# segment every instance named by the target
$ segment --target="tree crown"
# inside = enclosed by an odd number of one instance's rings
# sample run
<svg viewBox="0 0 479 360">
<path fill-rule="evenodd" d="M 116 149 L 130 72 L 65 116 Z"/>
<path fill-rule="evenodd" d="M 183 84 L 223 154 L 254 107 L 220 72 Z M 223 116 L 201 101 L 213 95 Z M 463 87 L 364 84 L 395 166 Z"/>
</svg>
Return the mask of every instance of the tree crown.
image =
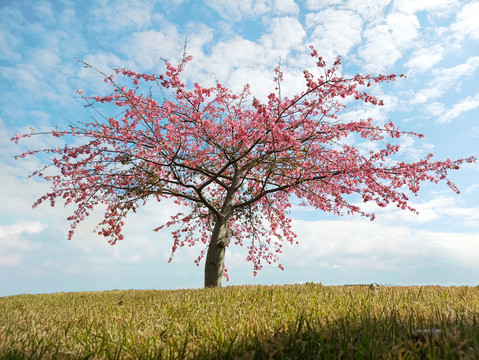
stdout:
<svg viewBox="0 0 479 360">
<path fill-rule="evenodd" d="M 54 154 L 53 162 L 34 174 L 52 182 L 52 190 L 36 201 L 34 207 L 48 199 L 53 207 L 58 197 L 75 206 L 71 220 L 70 240 L 76 227 L 97 205 L 106 204 L 107 209 L 97 231 L 113 244 L 123 239 L 122 230 L 126 216 L 150 199 L 174 198 L 176 203 L 187 207 L 190 212 L 174 214 L 170 221 L 154 229 L 179 225 L 173 232 L 172 257 L 178 247 L 202 242 L 207 245 L 213 224 L 219 221 L 227 221 L 234 244 L 247 244 L 250 253 L 246 260 L 253 262 L 255 274 L 262 266 L 262 259 L 270 263 L 278 260 L 283 241 L 294 243 L 296 238 L 287 215 L 292 195 L 300 199 L 300 204 L 335 214 L 358 214 L 374 219 L 374 214 L 362 210 L 354 199 L 375 203 L 382 207 L 393 203 L 400 208 L 415 211 L 408 203 L 408 193 L 417 194 L 423 181 L 437 182 L 445 178 L 453 191 L 459 191 L 447 178 L 447 172 L 475 159 L 432 161 L 432 155 L 412 163 L 388 160 L 401 149 L 394 139 L 405 136 L 422 137 L 422 134 L 402 131 L 391 122 L 376 125 L 372 118 L 342 121 L 337 113 L 345 108 L 343 99 L 350 98 L 379 106 L 384 103 L 366 91 L 371 84 L 396 80 L 396 75 L 357 75 L 347 78 L 338 75 L 341 64 L 339 57 L 329 68 L 313 47 L 310 55 L 315 59 L 319 76 L 304 70 L 305 89 L 291 98 L 282 95 L 283 74 L 279 66 L 275 70 L 275 90 L 263 101 L 251 96 L 249 85 L 236 94 L 219 83 L 207 89 L 196 83 L 189 89 L 181 79 L 181 72 L 192 57 L 185 56 L 177 67 L 166 61 L 166 72 L 161 75 L 137 73 L 126 69 L 115 69 L 116 75 L 101 74 L 113 90 L 110 95 L 89 97 L 77 90 L 90 108 L 103 102 L 123 109 L 119 117 L 107 117 L 102 115 L 91 121 L 72 125 L 66 130 L 54 130 L 47 133 L 55 137 L 74 136 L 86 139 L 82 144 L 24 152 L 20 157 L 45 152 Z M 382 148 L 365 154 L 345 140 L 352 135 L 380 144 Z M 140 84 L 149 84 L 157 86 L 162 95 L 158 98 L 141 92 Z M 53 175 L 44 174 L 46 167 L 54 167 L 59 171 Z M 40 133 L 34 133 L 14 136 L 13 141 Z M 131 86 L 122 85 L 117 78 L 131 82 Z M 205 254 L 204 249 L 196 260 L 197 264 Z"/>
</svg>

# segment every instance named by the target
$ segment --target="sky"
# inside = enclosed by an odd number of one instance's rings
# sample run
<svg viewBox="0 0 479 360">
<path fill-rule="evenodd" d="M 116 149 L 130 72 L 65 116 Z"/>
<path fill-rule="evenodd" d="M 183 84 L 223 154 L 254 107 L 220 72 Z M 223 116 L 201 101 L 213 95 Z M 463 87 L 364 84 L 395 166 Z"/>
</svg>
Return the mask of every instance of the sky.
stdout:
<svg viewBox="0 0 479 360">
<path fill-rule="evenodd" d="M 118 67 L 149 73 L 161 73 L 165 58 L 174 62 L 181 58 L 186 40 L 188 53 L 194 57 L 185 70 L 186 79 L 208 86 L 218 81 L 237 91 L 249 82 L 253 94 L 260 100 L 273 90 L 274 69 L 280 60 L 285 76 L 284 92 L 292 95 L 303 86 L 302 69 L 313 67 L 309 46 L 313 45 L 327 61 L 341 55 L 344 74 L 406 74 L 408 78 L 373 87 L 374 94 L 385 100 L 385 106 L 377 108 L 351 102 L 341 114 L 342 119 L 374 118 L 377 122 L 393 120 L 401 129 L 424 133 L 424 139 L 403 139 L 400 157 L 412 162 L 433 152 L 437 159 L 456 159 L 479 154 L 479 1 L 453 0 L 347 0 L 77 0 L 0 0 L 0 296 L 43 293 L 121 289 L 170 289 L 203 287 L 203 261 L 198 268 L 194 262 L 202 247 L 180 248 L 168 264 L 173 238 L 167 230 L 156 233 L 151 230 L 167 221 L 175 208 L 171 202 L 149 203 L 125 222 L 125 239 L 114 246 L 92 232 L 102 213 L 94 214 L 82 224 L 71 241 L 66 240 L 70 224 L 66 219 L 73 211 L 73 207 L 42 205 L 34 210 L 31 205 L 49 189 L 49 183 L 27 176 L 43 164 L 39 158 L 13 159 L 26 149 L 43 148 L 61 140 L 38 136 L 16 144 L 9 139 L 33 129 L 41 131 L 67 127 L 68 122 L 88 120 L 92 115 L 74 91 L 81 88 L 86 95 L 105 95 L 107 90 L 101 76 L 74 60 L 80 58 L 107 73 Z M 280 261 L 286 269 L 266 265 L 254 278 L 252 264 L 245 262 L 246 248 L 229 246 L 225 261 L 231 280 L 222 285 L 259 284 L 285 284 L 311 282 L 334 285 L 376 282 L 385 285 L 479 285 L 479 164 L 470 164 L 449 176 L 459 186 L 462 194 L 456 195 L 444 183 L 423 185 L 418 196 L 410 200 L 420 215 L 394 208 L 375 209 L 377 218 L 373 222 L 357 216 L 334 216 L 308 208 L 293 207 L 291 215 L 299 245 L 285 245 Z"/>
</svg>

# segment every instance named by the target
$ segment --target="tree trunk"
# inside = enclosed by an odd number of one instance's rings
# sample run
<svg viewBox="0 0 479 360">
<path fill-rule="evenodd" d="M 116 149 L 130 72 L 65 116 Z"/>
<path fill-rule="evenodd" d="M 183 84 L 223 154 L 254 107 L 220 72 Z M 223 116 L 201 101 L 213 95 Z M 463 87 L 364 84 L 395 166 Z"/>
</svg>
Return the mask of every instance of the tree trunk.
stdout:
<svg viewBox="0 0 479 360">
<path fill-rule="evenodd" d="M 214 217 L 215 224 L 205 260 L 205 287 L 221 287 L 222 278 L 223 274 L 225 257 L 225 249 L 228 245 L 232 236 L 228 226 L 228 220 L 232 214 L 235 195 L 241 182 L 241 172 L 235 169 L 231 185 L 228 189 L 225 199 L 219 214 Z"/>
<path fill-rule="evenodd" d="M 225 254 L 225 247 L 229 244 L 231 237 L 228 227 L 227 221 L 225 219 L 216 222 L 207 252 L 205 264 L 205 287 L 221 287 L 224 266 Z"/>
</svg>

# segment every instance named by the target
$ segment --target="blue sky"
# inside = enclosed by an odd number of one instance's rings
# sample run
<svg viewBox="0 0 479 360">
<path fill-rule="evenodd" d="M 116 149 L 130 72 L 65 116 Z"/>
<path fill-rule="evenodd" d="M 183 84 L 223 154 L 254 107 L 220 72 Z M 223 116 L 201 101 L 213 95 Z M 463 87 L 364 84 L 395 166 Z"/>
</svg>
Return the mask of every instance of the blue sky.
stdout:
<svg viewBox="0 0 479 360">
<path fill-rule="evenodd" d="M 95 214 L 80 227 L 72 241 L 67 241 L 68 223 L 66 219 L 74 208 L 41 206 L 33 211 L 32 203 L 48 189 L 48 184 L 26 176 L 41 165 L 40 159 L 31 158 L 15 161 L 13 157 L 27 148 L 43 148 L 59 140 L 37 137 L 16 145 L 8 140 L 17 133 L 62 127 L 69 121 L 87 120 L 91 115 L 74 92 L 80 88 L 88 95 L 105 94 L 103 79 L 89 69 L 85 69 L 73 58 L 78 57 L 107 72 L 114 67 L 124 67 L 143 72 L 161 72 L 164 58 L 174 61 L 181 56 L 184 43 L 188 38 L 188 51 L 194 58 L 185 72 L 189 80 L 211 85 L 217 80 L 237 90 L 249 82 L 256 97 L 264 97 L 273 89 L 273 70 L 280 57 L 285 76 L 285 92 L 293 93 L 302 87 L 302 68 L 312 68 L 308 45 L 313 45 L 327 60 L 342 55 L 345 75 L 359 73 L 407 73 L 407 79 L 375 87 L 373 92 L 385 100 L 386 105 L 380 109 L 352 103 L 341 115 L 345 118 L 363 118 L 371 116 L 377 121 L 394 120 L 402 129 L 425 133 L 424 139 L 405 139 L 402 143 L 402 158 L 411 162 L 432 151 L 438 159 L 457 158 L 479 154 L 479 1 L 450 0 L 348 0 L 213 0 L 203 1 L 184 0 L 16 1 L 0 0 L 0 296 L 17 294 L 119 289 L 160 289 L 197 288 L 203 286 L 203 263 L 197 268 L 193 262 L 201 248 L 181 248 L 172 263 L 168 263 L 172 241 L 168 231 L 156 233 L 151 230 L 164 222 L 175 209 L 171 203 L 149 204 L 126 222 L 125 240 L 112 247 L 92 232 L 102 213 Z M 286 268 L 283 272 L 275 266 L 266 267 L 254 278 L 251 265 L 245 262 L 246 249 L 228 247 L 226 262 L 230 275 L 229 284 L 280 284 L 312 281 L 326 284 L 377 283 L 398 285 L 427 284 L 450 285 L 478 285 L 479 270 L 479 165 L 469 165 L 450 176 L 461 188 L 461 195 L 453 194 L 445 184 L 426 184 L 412 203 L 421 213 L 417 215 L 392 208 L 380 209 L 374 222 L 358 217 L 336 217 L 306 208 L 294 208 L 291 214 L 300 245 L 286 247 L 280 261 Z"/>
</svg>

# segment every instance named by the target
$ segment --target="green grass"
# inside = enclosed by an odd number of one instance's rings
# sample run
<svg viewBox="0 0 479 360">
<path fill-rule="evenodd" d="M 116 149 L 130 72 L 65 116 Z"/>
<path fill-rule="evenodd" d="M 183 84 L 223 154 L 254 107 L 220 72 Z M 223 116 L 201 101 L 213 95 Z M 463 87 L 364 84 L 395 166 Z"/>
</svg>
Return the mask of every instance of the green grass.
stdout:
<svg viewBox="0 0 479 360">
<path fill-rule="evenodd" d="M 44 295 L 21 295 L 0 298 L 0 359 L 228 359 L 232 358 L 251 359 L 479 359 L 479 287 L 381 287 L 372 292 L 367 286 L 326 287 L 316 284 L 283 286 L 253 286 L 171 291 L 122 291 L 63 293 Z M 441 330 L 441 337 L 414 338 L 412 330 L 436 328 Z"/>
</svg>

